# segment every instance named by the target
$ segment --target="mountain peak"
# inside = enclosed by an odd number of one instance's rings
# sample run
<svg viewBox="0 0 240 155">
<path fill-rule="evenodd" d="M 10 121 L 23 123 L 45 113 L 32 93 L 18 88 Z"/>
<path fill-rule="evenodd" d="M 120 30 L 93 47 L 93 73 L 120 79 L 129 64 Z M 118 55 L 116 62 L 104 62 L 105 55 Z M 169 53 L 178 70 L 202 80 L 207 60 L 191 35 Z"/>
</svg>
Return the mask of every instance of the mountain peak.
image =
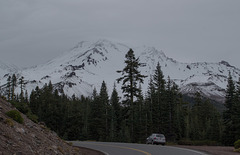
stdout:
<svg viewBox="0 0 240 155">
<path fill-rule="evenodd" d="M 23 70 L 19 75 L 24 77 L 27 82 L 26 88 L 29 92 L 37 86 L 42 87 L 45 83 L 52 82 L 54 86 L 62 92 L 64 91 L 68 96 L 72 96 L 74 94 L 79 97 L 82 95 L 86 96 L 90 96 L 95 86 L 99 90 L 103 80 L 106 81 L 108 89 L 111 90 L 115 81 L 119 76 L 116 71 L 124 68 L 124 64 L 125 54 L 131 49 L 126 45 L 110 41 L 105 39 L 97 39 L 99 40 L 87 41 L 81 41 L 71 50 L 66 52 L 45 64 L 37 66 L 38 67 Z M 131 47 L 135 52 L 135 54 L 144 65 L 144 66 L 140 68 L 141 73 L 149 77 L 145 78 L 143 86 L 142 84 L 143 91 L 147 91 L 148 85 L 151 75 L 153 75 L 157 64 L 159 62 L 163 71 L 164 77 L 169 77 L 177 83 L 184 93 L 194 93 L 195 90 L 202 90 L 209 97 L 215 96 L 217 98 L 224 100 L 224 90 L 227 84 L 227 79 L 229 71 L 234 74 L 233 78 L 236 81 L 240 75 L 240 70 L 232 66 L 227 61 L 222 61 L 218 63 L 182 63 L 166 56 L 162 50 L 159 50 L 154 47 L 141 46 L 136 48 Z M 1 85 L 5 84 L 7 80 L 1 75 Z M 121 87 L 117 85 L 117 89 L 120 91 Z"/>
<path fill-rule="evenodd" d="M 94 44 L 97 46 L 109 45 L 113 45 L 114 43 L 106 39 L 98 39 L 97 42 L 96 40 Z"/>
<path fill-rule="evenodd" d="M 82 41 L 77 44 L 72 50 L 80 48 L 87 48 L 102 47 L 112 47 L 117 48 L 115 47 L 121 44 L 119 43 L 113 42 L 106 39 L 93 39 L 95 40 L 87 41 Z"/>
<path fill-rule="evenodd" d="M 221 64 L 222 64 L 228 67 L 234 67 L 231 65 L 226 61 L 222 60 L 222 61 L 218 63 Z"/>
</svg>

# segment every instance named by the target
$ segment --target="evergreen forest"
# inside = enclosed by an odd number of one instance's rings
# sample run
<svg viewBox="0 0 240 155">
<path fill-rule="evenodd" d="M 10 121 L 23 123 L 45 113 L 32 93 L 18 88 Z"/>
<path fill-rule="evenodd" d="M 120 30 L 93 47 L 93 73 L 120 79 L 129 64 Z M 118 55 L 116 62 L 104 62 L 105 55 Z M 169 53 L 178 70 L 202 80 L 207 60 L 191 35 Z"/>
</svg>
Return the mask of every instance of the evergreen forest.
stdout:
<svg viewBox="0 0 240 155">
<path fill-rule="evenodd" d="M 119 77 L 116 81 L 113 88 L 107 88 L 107 81 L 103 81 L 100 90 L 93 89 L 92 96 L 82 96 L 78 99 L 75 95 L 69 97 L 55 89 L 50 80 L 43 88 L 36 87 L 30 94 L 28 98 L 28 92 L 24 92 L 24 76 L 18 82 L 15 75 L 9 76 L 7 85 L 8 91 L 7 100 L 8 100 L 35 122 L 44 122 L 48 128 L 54 131 L 62 138 L 66 140 L 92 140 L 96 141 L 145 143 L 146 138 L 152 133 L 161 133 L 165 135 L 168 142 L 183 144 L 196 145 L 204 144 L 211 145 L 232 145 L 236 140 L 240 139 L 240 80 L 235 84 L 229 72 L 228 83 L 226 93 L 225 109 L 222 111 L 217 110 L 211 100 L 203 98 L 198 91 L 192 98 L 192 103 L 185 100 L 178 87 L 170 77 L 164 77 L 160 62 L 156 67 L 149 83 L 147 93 L 143 92 L 141 85 L 146 76 L 142 75 L 139 69 L 143 64 L 134 56 L 134 51 L 130 49 L 125 56 L 125 66 L 122 70 L 116 71 L 119 73 Z M 14 91 L 17 83 L 21 85 L 21 93 L 17 96 Z M 121 85 L 121 90 L 116 89 L 116 84 Z M 118 96 L 120 91 L 122 91 L 123 97 Z"/>
</svg>

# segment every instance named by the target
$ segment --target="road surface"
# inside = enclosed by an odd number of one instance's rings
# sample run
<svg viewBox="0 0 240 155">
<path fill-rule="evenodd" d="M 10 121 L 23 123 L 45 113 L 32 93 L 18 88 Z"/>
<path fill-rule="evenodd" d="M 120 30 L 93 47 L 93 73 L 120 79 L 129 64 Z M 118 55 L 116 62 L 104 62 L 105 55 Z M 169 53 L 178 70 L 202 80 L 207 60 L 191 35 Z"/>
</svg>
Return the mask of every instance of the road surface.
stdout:
<svg viewBox="0 0 240 155">
<path fill-rule="evenodd" d="M 88 142 L 76 141 L 72 141 L 73 145 L 76 146 L 84 147 L 94 149 L 102 152 L 106 154 L 107 155 L 206 155 L 205 153 L 193 150 L 188 149 L 180 148 L 169 146 L 154 145 L 140 144 L 124 143 L 96 142 Z"/>
</svg>

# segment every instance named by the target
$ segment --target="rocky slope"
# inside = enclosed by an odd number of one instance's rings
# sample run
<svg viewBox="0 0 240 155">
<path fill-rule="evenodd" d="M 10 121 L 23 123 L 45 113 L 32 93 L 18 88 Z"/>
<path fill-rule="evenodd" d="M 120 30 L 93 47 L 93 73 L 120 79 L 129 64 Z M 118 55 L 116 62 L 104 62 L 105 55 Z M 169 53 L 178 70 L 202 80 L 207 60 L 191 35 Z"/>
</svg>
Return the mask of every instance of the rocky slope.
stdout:
<svg viewBox="0 0 240 155">
<path fill-rule="evenodd" d="M 79 148 L 73 147 L 64 141 L 59 138 L 56 134 L 48 129 L 43 125 L 37 124 L 28 119 L 25 115 L 21 114 L 24 119 L 24 123 L 20 124 L 8 117 L 5 113 L 13 109 L 14 109 L 11 104 L 7 102 L 0 98 L 0 155 L 8 155 L 12 154 L 21 155 L 32 155 L 36 154 L 41 155 L 49 154 L 54 155 L 71 155 L 78 154 L 80 155 L 84 153 Z"/>
</svg>

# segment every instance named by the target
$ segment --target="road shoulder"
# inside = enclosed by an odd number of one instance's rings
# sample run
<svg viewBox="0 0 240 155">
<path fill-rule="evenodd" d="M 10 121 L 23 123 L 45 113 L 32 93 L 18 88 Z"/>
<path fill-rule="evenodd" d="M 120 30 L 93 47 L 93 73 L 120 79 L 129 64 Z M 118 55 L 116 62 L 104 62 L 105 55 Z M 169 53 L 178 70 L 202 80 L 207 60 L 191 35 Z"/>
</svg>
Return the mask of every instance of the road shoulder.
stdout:
<svg viewBox="0 0 240 155">
<path fill-rule="evenodd" d="M 204 152 L 208 154 L 215 155 L 227 155 L 225 154 L 232 155 L 240 155 L 239 153 L 233 151 L 234 149 L 234 147 L 217 146 L 196 146 L 180 145 L 174 145 L 174 147 L 185 148 L 199 151 Z"/>
</svg>

